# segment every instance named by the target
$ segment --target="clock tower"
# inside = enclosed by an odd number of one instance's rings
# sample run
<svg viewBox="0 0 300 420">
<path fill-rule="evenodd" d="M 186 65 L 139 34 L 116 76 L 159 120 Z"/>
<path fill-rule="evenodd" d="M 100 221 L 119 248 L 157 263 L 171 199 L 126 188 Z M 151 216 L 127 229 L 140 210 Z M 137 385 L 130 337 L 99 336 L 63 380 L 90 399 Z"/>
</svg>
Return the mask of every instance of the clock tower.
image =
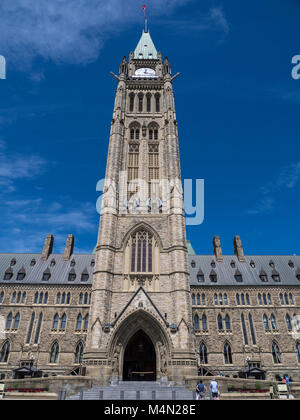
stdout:
<svg viewBox="0 0 300 420">
<path fill-rule="evenodd" d="M 172 77 L 169 60 L 158 52 L 148 31 L 144 30 L 135 50 L 122 60 L 118 76 L 112 73 L 118 82 L 110 134 L 105 183 L 103 194 L 93 282 L 89 328 L 85 350 L 84 359 L 88 374 L 103 383 L 121 380 L 175 381 L 180 383 L 184 377 L 197 375 L 197 371 L 191 307 L 185 221 L 182 194 L 177 125 L 173 91 L 173 82 L 178 75 Z"/>
</svg>

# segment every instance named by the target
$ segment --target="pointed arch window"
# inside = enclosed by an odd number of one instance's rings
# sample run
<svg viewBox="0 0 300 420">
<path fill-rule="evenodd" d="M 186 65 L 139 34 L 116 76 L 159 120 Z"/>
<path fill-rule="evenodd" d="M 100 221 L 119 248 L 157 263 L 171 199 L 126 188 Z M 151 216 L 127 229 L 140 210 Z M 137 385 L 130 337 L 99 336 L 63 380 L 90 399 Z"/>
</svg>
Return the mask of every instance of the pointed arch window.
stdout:
<svg viewBox="0 0 300 420">
<path fill-rule="evenodd" d="M 39 340 L 40 333 L 42 324 L 43 316 L 43 315 L 41 312 L 38 319 L 38 322 L 35 335 L 34 344 L 38 344 Z"/>
<path fill-rule="evenodd" d="M 221 293 L 219 295 L 219 304 L 222 305 L 223 305 L 223 297 Z"/>
<path fill-rule="evenodd" d="M 83 293 L 80 293 L 79 298 L 79 304 L 83 304 Z"/>
<path fill-rule="evenodd" d="M 76 326 L 76 331 L 80 331 L 82 327 L 82 316 L 80 313 L 77 317 Z"/>
<path fill-rule="evenodd" d="M 87 292 L 84 294 L 84 303 L 85 305 L 88 304 L 89 296 Z"/>
<path fill-rule="evenodd" d="M 281 353 L 278 344 L 275 342 L 273 342 L 272 345 L 272 352 L 273 360 L 275 364 L 281 364 Z"/>
<path fill-rule="evenodd" d="M 40 294 L 39 300 L 39 304 L 42 304 L 43 302 L 44 295 L 42 291 Z"/>
<path fill-rule="evenodd" d="M 270 318 L 272 329 L 275 330 L 277 329 L 276 320 L 274 315 L 272 313 L 270 317 Z"/>
<path fill-rule="evenodd" d="M 269 322 L 267 317 L 265 313 L 263 316 L 263 320 L 265 331 L 269 331 L 270 330 L 269 326 Z"/>
<path fill-rule="evenodd" d="M 259 305 L 262 305 L 262 300 L 260 292 L 258 295 L 258 301 Z"/>
<path fill-rule="evenodd" d="M 268 300 L 268 304 L 271 305 L 272 305 L 272 302 L 271 295 L 269 292 L 267 296 Z"/>
<path fill-rule="evenodd" d="M 253 315 L 249 314 L 249 319 L 250 331 L 253 345 L 256 345 L 256 339 L 255 334 L 254 325 L 253 321 L 252 316 Z"/>
<path fill-rule="evenodd" d="M 205 306 L 206 304 L 206 297 L 204 293 L 202 295 L 202 305 Z"/>
<path fill-rule="evenodd" d="M 232 352 L 231 347 L 229 343 L 225 343 L 224 348 L 224 358 L 225 364 L 232 364 Z"/>
<path fill-rule="evenodd" d="M 199 351 L 200 359 L 200 363 L 201 365 L 206 364 L 208 364 L 208 354 L 206 345 L 202 342 L 200 345 Z"/>
<path fill-rule="evenodd" d="M 240 298 L 239 294 L 236 294 L 236 301 L 237 305 L 240 305 Z"/>
<path fill-rule="evenodd" d="M 244 341 L 245 345 L 248 345 L 248 338 L 246 326 L 244 314 L 241 314 L 242 332 L 243 330 Z"/>
<path fill-rule="evenodd" d="M 219 314 L 217 318 L 217 320 L 218 330 L 221 331 L 223 330 L 223 322 L 221 314 Z"/>
<path fill-rule="evenodd" d="M 288 305 L 289 304 L 288 297 L 287 293 L 284 294 L 285 304 Z"/>
<path fill-rule="evenodd" d="M 195 294 L 192 294 L 192 305 L 196 305 Z"/>
<path fill-rule="evenodd" d="M 58 362 L 59 350 L 59 346 L 57 342 L 54 342 L 51 348 L 50 355 L 50 363 L 55 364 Z"/>
<path fill-rule="evenodd" d="M 7 330 L 11 328 L 12 320 L 13 320 L 13 316 L 11 312 L 10 312 L 8 316 L 7 317 L 6 323 L 6 327 L 5 327 Z"/>
<path fill-rule="evenodd" d="M 17 299 L 17 303 L 20 303 L 21 299 L 21 292 L 18 292 Z"/>
<path fill-rule="evenodd" d="M 143 112 L 143 99 L 144 95 L 141 93 L 139 93 L 138 96 L 138 108 L 139 112 Z"/>
<path fill-rule="evenodd" d="M 15 316 L 14 320 L 13 329 L 17 330 L 19 328 L 20 318 L 20 313 L 18 312 Z"/>
<path fill-rule="evenodd" d="M 132 112 L 134 112 L 134 103 L 135 95 L 134 93 L 130 93 L 129 97 L 130 99 L 129 111 Z"/>
<path fill-rule="evenodd" d="M 250 300 L 248 292 L 246 295 L 246 304 L 250 306 Z"/>
<path fill-rule="evenodd" d="M 263 304 L 266 305 L 267 305 L 267 302 L 266 295 L 267 294 L 263 293 Z"/>
<path fill-rule="evenodd" d="M 199 331 L 200 330 L 199 321 L 199 317 L 197 313 L 194 317 L 194 325 L 195 331 Z"/>
<path fill-rule="evenodd" d="M 4 292 L 3 290 L 0 294 L 0 304 L 3 303 L 4 299 Z"/>
<path fill-rule="evenodd" d="M 208 329 L 207 318 L 205 314 L 203 314 L 202 317 L 202 327 L 203 331 L 208 331 Z"/>
<path fill-rule="evenodd" d="M 228 305 L 228 300 L 226 292 L 224 295 L 224 304 L 227 305 Z"/>
<path fill-rule="evenodd" d="M 284 305 L 283 295 L 284 294 L 280 293 L 280 301 L 281 305 Z"/>
<path fill-rule="evenodd" d="M 286 318 L 286 323 L 288 331 L 291 331 L 292 330 L 292 326 L 291 319 L 289 315 L 290 314 L 286 314 L 285 320 Z"/>
<path fill-rule="evenodd" d="M 31 318 L 28 331 L 26 340 L 26 344 L 29 344 L 31 339 L 32 332 L 35 318 L 35 314 L 33 311 Z"/>
<path fill-rule="evenodd" d="M 61 294 L 62 293 L 58 292 L 56 302 L 56 304 L 60 304 Z"/>
<path fill-rule="evenodd" d="M 293 295 L 290 293 L 289 296 L 289 301 L 290 305 L 294 305 Z"/>
<path fill-rule="evenodd" d="M 131 273 L 152 273 L 153 270 L 152 257 L 154 245 L 154 240 L 153 236 L 149 231 L 141 230 L 134 233 L 131 238 Z"/>
<path fill-rule="evenodd" d="M 44 304 L 47 304 L 48 302 L 48 295 L 49 297 L 48 292 L 46 292 L 45 295 L 44 300 Z"/>
<path fill-rule="evenodd" d="M 65 304 L 65 300 L 66 296 L 65 292 L 63 292 L 61 302 L 62 305 Z"/>
<path fill-rule="evenodd" d="M 53 330 L 57 330 L 59 321 L 59 315 L 57 314 L 56 313 L 53 319 L 53 323 L 52 328 Z"/>
<path fill-rule="evenodd" d="M 90 314 L 87 314 L 84 319 L 84 330 L 87 330 L 88 329 L 89 315 Z"/>
<path fill-rule="evenodd" d="M 160 112 L 160 96 L 161 95 L 157 94 L 155 96 L 155 102 L 156 112 Z"/>
<path fill-rule="evenodd" d="M 66 304 L 70 304 L 71 295 L 70 292 L 68 292 L 67 297 Z"/>
<path fill-rule="evenodd" d="M 218 299 L 217 294 L 214 294 L 214 304 L 217 305 L 218 305 Z"/>
<path fill-rule="evenodd" d="M 241 304 L 244 305 L 245 305 L 245 297 L 243 293 L 241 295 Z"/>
<path fill-rule="evenodd" d="M 293 321 L 294 327 L 298 332 L 300 329 L 298 318 L 296 314 L 293 315 Z"/>
<path fill-rule="evenodd" d="M 83 359 L 83 352 L 84 348 L 82 342 L 79 342 L 76 347 L 75 354 L 75 364 L 81 364 Z"/>
<path fill-rule="evenodd" d="M 147 112 L 151 112 L 151 96 L 152 96 L 149 92 L 146 97 L 147 97 Z"/>
<path fill-rule="evenodd" d="M 7 363 L 10 351 L 10 342 L 8 341 L 6 341 L 3 345 L 1 349 L 0 358 L 0 362 L 3 363 Z"/>
<path fill-rule="evenodd" d="M 197 304 L 199 307 L 201 303 L 200 302 L 200 294 L 197 294 Z"/>
<path fill-rule="evenodd" d="M 61 330 L 65 330 L 66 326 L 66 321 L 67 319 L 66 314 L 63 314 L 62 318 L 61 319 L 60 328 Z"/>
<path fill-rule="evenodd" d="M 12 302 L 12 304 L 16 302 L 16 292 L 14 292 L 12 296 L 11 304 Z"/>
<path fill-rule="evenodd" d="M 225 318 L 225 322 L 226 330 L 229 331 L 231 330 L 231 327 L 230 318 L 228 314 L 226 314 Z"/>
</svg>

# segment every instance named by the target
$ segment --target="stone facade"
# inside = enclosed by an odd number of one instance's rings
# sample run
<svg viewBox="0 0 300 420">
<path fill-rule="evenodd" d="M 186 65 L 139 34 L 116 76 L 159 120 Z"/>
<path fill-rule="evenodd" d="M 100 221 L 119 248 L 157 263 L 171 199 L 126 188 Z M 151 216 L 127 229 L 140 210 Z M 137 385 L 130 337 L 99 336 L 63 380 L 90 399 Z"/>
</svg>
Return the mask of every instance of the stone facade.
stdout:
<svg viewBox="0 0 300 420">
<path fill-rule="evenodd" d="M 84 365 L 87 374 L 101 383 L 120 380 L 131 374 L 133 363 L 128 351 L 135 336 L 137 345 L 149 345 L 153 350 L 153 360 L 141 360 L 150 372 L 136 372 L 143 375 L 149 373 L 157 380 L 180 383 L 186 378 L 195 376 L 198 372 L 234 376 L 248 365 L 261 367 L 272 380 L 276 374 L 290 373 L 294 379 L 300 378 L 300 339 L 297 320 L 300 304 L 299 282 L 300 276 L 300 256 L 245 256 L 239 235 L 234 238 L 234 256 L 223 255 L 219 236 L 213 238 L 214 256 L 196 256 L 187 242 L 183 207 L 177 125 L 173 89 L 170 62 L 157 52 L 148 32 L 144 32 L 135 52 L 122 60 L 118 77 L 114 75 L 118 82 L 110 136 L 106 175 L 98 237 L 95 255 L 74 255 L 74 237 L 68 235 L 65 251 L 62 255 L 52 254 L 54 237 L 48 234 L 41 254 L 0 254 L 0 376 L 12 377 L 12 370 L 23 364 L 32 363 L 46 374 L 64 374 Z M 141 333 L 150 340 L 143 342 Z M 170 187 L 166 192 L 164 182 Z"/>
</svg>

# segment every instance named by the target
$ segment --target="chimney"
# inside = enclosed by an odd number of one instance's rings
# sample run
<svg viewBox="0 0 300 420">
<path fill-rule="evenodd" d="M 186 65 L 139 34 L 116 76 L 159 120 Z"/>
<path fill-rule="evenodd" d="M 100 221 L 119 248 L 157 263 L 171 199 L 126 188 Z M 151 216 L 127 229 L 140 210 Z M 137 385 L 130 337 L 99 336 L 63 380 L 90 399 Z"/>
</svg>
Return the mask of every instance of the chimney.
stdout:
<svg viewBox="0 0 300 420">
<path fill-rule="evenodd" d="M 71 233 L 70 235 L 68 235 L 65 247 L 64 256 L 64 260 L 67 261 L 68 261 L 73 253 L 74 247 L 74 237 Z"/>
<path fill-rule="evenodd" d="M 218 236 L 214 236 L 213 240 L 213 244 L 214 254 L 216 258 L 217 261 L 221 262 L 223 261 L 222 250 L 221 246 L 220 237 Z"/>
<path fill-rule="evenodd" d="M 52 234 L 48 234 L 46 237 L 44 244 L 42 255 L 42 260 L 46 261 L 51 253 L 52 253 L 53 248 L 54 238 Z"/>
<path fill-rule="evenodd" d="M 233 243 L 234 245 L 234 252 L 237 257 L 239 261 L 244 262 L 246 261 L 245 258 L 243 249 L 242 244 L 240 237 L 241 236 L 235 236 L 234 239 Z"/>
</svg>

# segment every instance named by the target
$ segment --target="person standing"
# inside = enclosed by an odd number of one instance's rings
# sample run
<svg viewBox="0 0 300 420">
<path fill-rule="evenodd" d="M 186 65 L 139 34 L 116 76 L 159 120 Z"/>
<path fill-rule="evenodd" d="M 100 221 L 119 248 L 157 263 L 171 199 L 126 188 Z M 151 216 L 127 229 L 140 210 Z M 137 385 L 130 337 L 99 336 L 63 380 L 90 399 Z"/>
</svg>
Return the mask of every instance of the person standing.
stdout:
<svg viewBox="0 0 300 420">
<path fill-rule="evenodd" d="M 201 379 L 198 385 L 197 383 L 196 390 L 196 400 L 203 400 L 205 395 L 206 390 L 206 386 L 204 385 L 202 380 Z"/>
<path fill-rule="evenodd" d="M 219 387 L 217 382 L 214 377 L 210 384 L 210 388 L 213 401 L 214 400 L 218 400 L 219 398 Z"/>
</svg>

